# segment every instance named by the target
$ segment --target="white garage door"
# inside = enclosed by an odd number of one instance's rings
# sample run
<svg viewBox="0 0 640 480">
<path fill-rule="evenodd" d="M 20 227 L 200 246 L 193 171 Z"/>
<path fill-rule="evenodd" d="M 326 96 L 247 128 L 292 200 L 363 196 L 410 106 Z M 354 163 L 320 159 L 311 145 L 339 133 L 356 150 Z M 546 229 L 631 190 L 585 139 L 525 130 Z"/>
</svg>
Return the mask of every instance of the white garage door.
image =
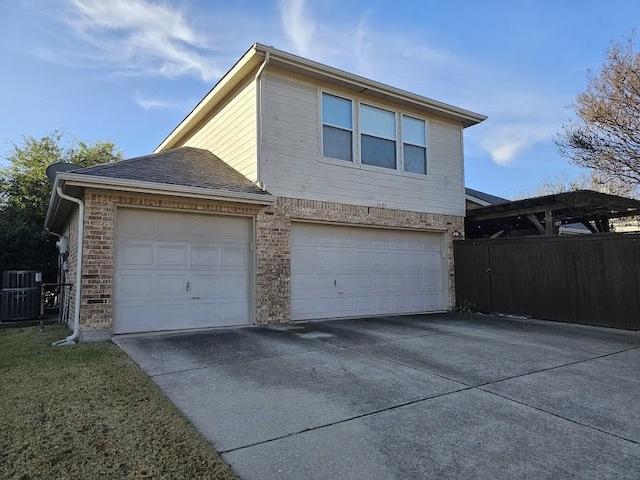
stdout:
<svg viewBox="0 0 640 480">
<path fill-rule="evenodd" d="M 246 218 L 180 213 L 121 208 L 117 214 L 116 241 L 116 260 L 114 294 L 114 333 L 124 333 L 234 325 L 249 323 L 249 297 L 251 220 Z"/>
<path fill-rule="evenodd" d="M 444 309 L 442 257 L 443 234 L 299 223 L 292 225 L 291 268 L 292 316 L 294 320 L 424 312 Z"/>
</svg>

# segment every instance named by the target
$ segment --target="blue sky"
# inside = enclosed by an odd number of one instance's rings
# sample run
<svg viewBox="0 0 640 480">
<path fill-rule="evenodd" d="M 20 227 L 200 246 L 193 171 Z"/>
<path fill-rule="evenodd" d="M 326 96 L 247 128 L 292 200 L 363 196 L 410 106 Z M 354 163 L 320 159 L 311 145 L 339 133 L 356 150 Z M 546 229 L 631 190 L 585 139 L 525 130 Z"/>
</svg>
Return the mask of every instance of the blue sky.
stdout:
<svg viewBox="0 0 640 480">
<path fill-rule="evenodd" d="M 636 0 L 465 0 L 381 1 L 321 0 L 226 1 L 208 0 L 13 0 L 0 3 L 0 51 L 2 82 L 0 93 L 0 153 L 3 158 L 24 135 L 40 136 L 64 128 L 70 137 L 86 141 L 111 140 L 122 149 L 126 158 L 150 153 L 233 64 L 256 41 L 414 92 L 490 116 L 483 124 L 465 130 L 465 162 L 467 186 L 509 198 L 532 192 L 543 180 L 580 175 L 580 171 L 558 155 L 553 138 L 572 115 L 569 105 L 586 86 L 588 69 L 598 71 L 612 40 L 623 41 L 640 21 L 640 3 Z"/>
</svg>

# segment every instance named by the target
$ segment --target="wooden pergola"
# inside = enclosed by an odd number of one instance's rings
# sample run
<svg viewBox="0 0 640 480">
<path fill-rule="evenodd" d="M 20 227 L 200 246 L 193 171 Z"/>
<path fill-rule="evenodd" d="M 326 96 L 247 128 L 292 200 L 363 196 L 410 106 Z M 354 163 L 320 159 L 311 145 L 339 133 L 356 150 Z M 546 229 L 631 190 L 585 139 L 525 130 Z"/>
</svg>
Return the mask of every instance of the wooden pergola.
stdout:
<svg viewBox="0 0 640 480">
<path fill-rule="evenodd" d="M 640 216 L 640 200 L 586 190 L 580 190 L 569 192 L 531 198 L 475 208 L 467 211 L 465 222 L 466 238 L 495 238 L 505 235 L 556 235 L 560 226 L 571 224 L 581 224 L 593 233 L 610 232 L 610 219 L 634 216 Z"/>
</svg>

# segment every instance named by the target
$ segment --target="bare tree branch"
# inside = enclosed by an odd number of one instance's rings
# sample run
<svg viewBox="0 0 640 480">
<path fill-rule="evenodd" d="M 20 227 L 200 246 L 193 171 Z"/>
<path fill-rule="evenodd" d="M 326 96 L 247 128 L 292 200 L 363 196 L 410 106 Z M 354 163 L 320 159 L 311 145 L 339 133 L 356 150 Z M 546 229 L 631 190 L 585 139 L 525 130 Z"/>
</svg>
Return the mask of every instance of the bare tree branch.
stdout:
<svg viewBox="0 0 640 480">
<path fill-rule="evenodd" d="M 636 52 L 634 48 L 635 31 L 624 43 L 613 43 L 606 55 L 605 63 L 598 74 L 588 72 L 588 84 L 586 90 L 578 95 L 573 106 L 578 120 L 563 126 L 562 132 L 555 138 L 560 154 L 568 158 L 575 164 L 592 170 L 595 176 L 609 182 L 617 183 L 616 189 L 621 188 L 631 194 L 640 187 L 640 52 Z"/>
</svg>

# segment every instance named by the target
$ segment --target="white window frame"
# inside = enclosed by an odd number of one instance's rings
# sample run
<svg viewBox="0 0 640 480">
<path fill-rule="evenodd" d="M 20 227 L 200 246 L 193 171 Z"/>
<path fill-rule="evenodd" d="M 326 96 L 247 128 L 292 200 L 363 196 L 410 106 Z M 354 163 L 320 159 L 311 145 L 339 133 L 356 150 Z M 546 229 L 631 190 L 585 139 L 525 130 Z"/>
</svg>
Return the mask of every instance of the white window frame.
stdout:
<svg viewBox="0 0 640 480">
<path fill-rule="evenodd" d="M 367 102 L 358 102 L 358 118 L 359 122 L 357 126 L 357 130 L 359 150 L 359 155 L 358 162 L 364 167 L 371 167 L 378 169 L 389 171 L 399 171 L 400 153 L 398 146 L 399 140 L 399 135 L 398 112 L 387 107 L 383 107 Z M 395 168 L 391 168 L 368 164 L 362 161 L 362 136 L 365 135 L 371 137 L 394 142 L 395 150 Z M 394 138 L 380 137 L 381 136 L 367 134 L 362 131 L 362 118 L 360 114 L 363 106 L 387 112 L 393 114 L 394 118 Z"/>
<path fill-rule="evenodd" d="M 402 169 L 403 173 L 410 175 L 423 177 L 429 174 L 430 161 L 429 160 L 429 128 L 428 119 L 409 114 L 403 112 L 400 115 L 400 124 L 398 127 L 404 134 L 403 124 L 404 126 L 404 118 L 406 117 L 424 122 L 425 145 L 417 145 L 407 141 L 406 142 L 403 135 L 401 147 Z M 416 147 L 420 147 L 425 149 L 425 173 L 419 173 L 406 171 L 404 167 L 404 145 L 407 144 Z"/>
<path fill-rule="evenodd" d="M 356 168 L 394 175 L 406 176 L 425 179 L 430 175 L 431 164 L 429 135 L 430 131 L 430 123 L 429 118 L 373 101 L 358 99 L 344 92 L 318 87 L 318 127 L 319 131 L 318 154 L 318 161 L 348 168 Z M 361 133 L 360 117 L 361 105 L 365 105 L 394 113 L 396 132 L 395 144 L 396 150 L 396 169 L 364 164 L 361 160 Z M 352 106 L 352 161 L 324 156 L 324 125 L 322 111 L 322 94 L 326 94 L 350 101 Z M 425 126 L 426 170 L 424 174 L 420 173 L 408 172 L 404 170 L 404 142 L 402 120 L 404 116 L 424 121 Z M 325 125 L 334 126 L 328 123 Z"/>
<path fill-rule="evenodd" d="M 357 161 L 355 136 L 356 134 L 356 124 L 357 118 L 356 111 L 359 107 L 357 101 L 343 94 L 333 92 L 325 90 L 319 90 L 319 96 L 318 107 L 320 128 L 319 139 L 319 150 L 321 158 L 330 163 L 334 163 L 335 162 L 340 165 L 349 165 L 353 166 Z M 351 142 L 352 150 L 351 152 L 352 160 L 346 160 L 333 157 L 325 156 L 324 151 L 324 125 L 342 130 L 351 132 Z M 351 102 L 351 129 L 347 129 L 343 127 L 324 122 L 323 113 L 323 104 L 322 100 L 324 94 L 339 98 Z"/>
</svg>

